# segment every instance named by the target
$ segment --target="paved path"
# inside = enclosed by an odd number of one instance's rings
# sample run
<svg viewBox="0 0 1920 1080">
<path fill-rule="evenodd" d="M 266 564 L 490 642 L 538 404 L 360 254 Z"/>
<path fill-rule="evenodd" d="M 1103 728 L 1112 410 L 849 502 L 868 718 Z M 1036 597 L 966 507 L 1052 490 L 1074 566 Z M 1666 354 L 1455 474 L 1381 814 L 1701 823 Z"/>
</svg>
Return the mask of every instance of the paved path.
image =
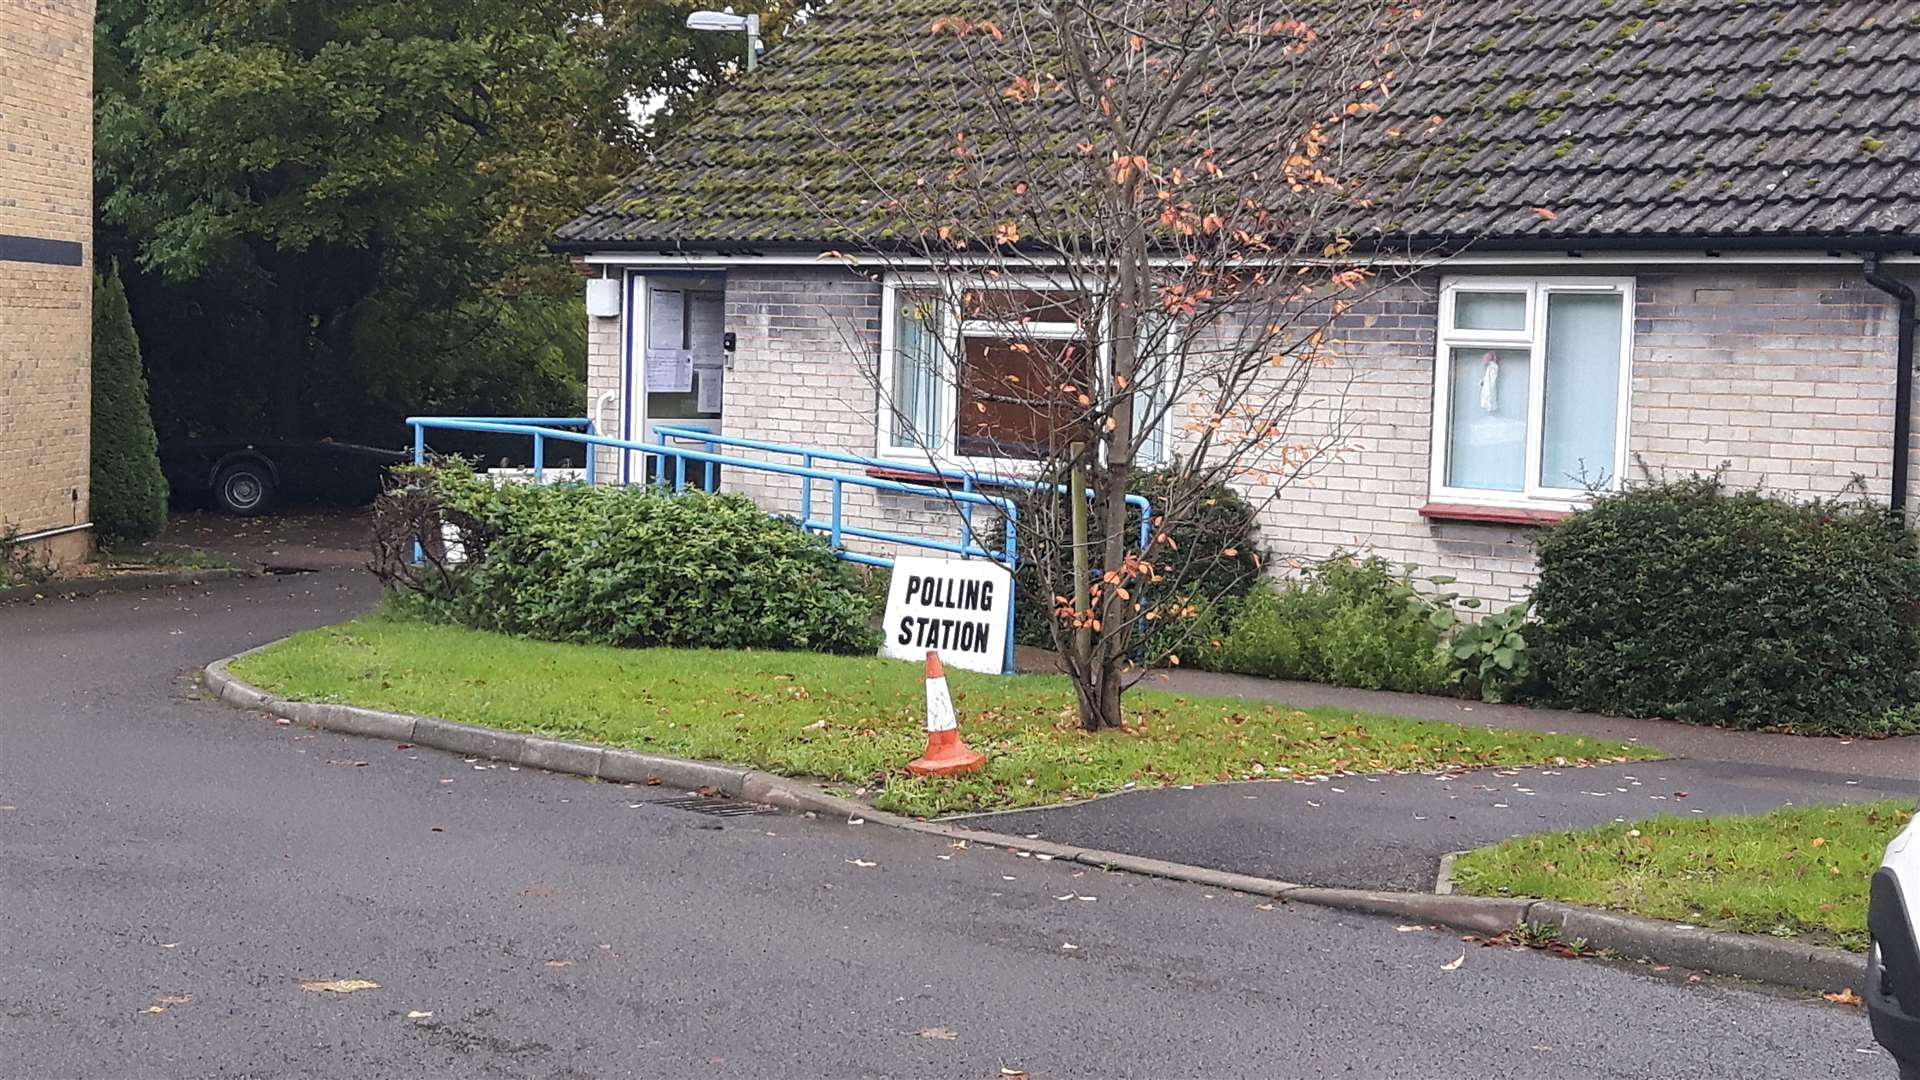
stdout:
<svg viewBox="0 0 1920 1080">
<path fill-rule="evenodd" d="M 1313 782 L 1269 781 L 1135 792 L 1058 808 L 979 816 L 968 821 L 981 827 L 1316 885 L 1431 891 L 1442 855 L 1525 833 L 1597 825 L 1656 816 L 1758 812 L 1784 805 L 1920 797 L 1920 784 L 1711 761 L 1676 760 L 1591 768 L 1479 770 L 1441 775 L 1349 776 Z"/>
<path fill-rule="evenodd" d="M 1530 953 L 1472 948 L 1457 971 L 1442 970 L 1463 953 L 1455 937 L 1317 909 L 1261 908 L 1247 897 L 946 845 L 937 839 L 794 817 L 710 818 L 650 804 L 659 793 L 464 762 L 458 757 L 285 727 L 196 698 L 187 675 L 209 659 L 363 608 L 373 597 L 364 576 L 334 572 L 0 609 L 0 1077 L 12 1078 L 239 1077 L 947 1077 L 992 1080 L 1007 1066 L 1041 1079 L 1202 1077 L 1881 1078 L 1891 1073 L 1858 1010 Z M 342 996 L 304 992 L 300 980 L 368 978 L 382 987 Z"/>
<path fill-rule="evenodd" d="M 1154 672 L 1142 686 L 1513 729 L 1550 731 L 1650 744 L 1675 756 L 1662 762 L 1584 769 L 1485 770 L 1436 776 L 1345 777 L 1308 782 L 1297 779 L 1138 792 L 1067 806 L 973 818 L 982 827 L 1316 885 L 1430 890 L 1443 855 L 1529 832 L 1590 826 L 1662 815 L 1752 813 L 1789 805 L 1920 798 L 1920 738 L 1850 740 L 1736 732 L 1657 721 L 1483 704 L 1442 697 L 1369 691 L 1190 671 Z"/>
<path fill-rule="evenodd" d="M 1246 676 L 1178 670 L 1151 672 L 1141 686 L 1280 702 L 1302 707 L 1323 706 L 1500 728 L 1552 731 L 1656 746 L 1676 757 L 1806 769 L 1855 777 L 1878 777 L 1903 781 L 1920 781 L 1920 736 L 1875 740 L 1854 740 L 1734 731 L 1658 720 L 1610 717 L 1568 711 L 1487 704 L 1446 697 L 1362 690 L 1316 684 L 1267 680 Z"/>
</svg>

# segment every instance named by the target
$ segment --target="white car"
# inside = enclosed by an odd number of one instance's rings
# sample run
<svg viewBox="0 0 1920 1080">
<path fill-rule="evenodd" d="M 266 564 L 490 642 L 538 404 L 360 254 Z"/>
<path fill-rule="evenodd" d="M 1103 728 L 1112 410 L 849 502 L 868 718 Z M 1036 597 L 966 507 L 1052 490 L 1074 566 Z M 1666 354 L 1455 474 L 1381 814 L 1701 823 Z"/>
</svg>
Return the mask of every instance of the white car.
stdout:
<svg viewBox="0 0 1920 1080">
<path fill-rule="evenodd" d="M 1920 827 L 1919 814 L 1888 844 L 1882 864 L 1872 879 L 1867 921 L 1871 936 L 1867 964 L 1865 1001 L 1875 1039 L 1895 1057 L 1901 1080 L 1920 1080 L 1920 939 L 1915 936 L 1920 923 L 1920 843 L 1915 840 Z"/>
</svg>

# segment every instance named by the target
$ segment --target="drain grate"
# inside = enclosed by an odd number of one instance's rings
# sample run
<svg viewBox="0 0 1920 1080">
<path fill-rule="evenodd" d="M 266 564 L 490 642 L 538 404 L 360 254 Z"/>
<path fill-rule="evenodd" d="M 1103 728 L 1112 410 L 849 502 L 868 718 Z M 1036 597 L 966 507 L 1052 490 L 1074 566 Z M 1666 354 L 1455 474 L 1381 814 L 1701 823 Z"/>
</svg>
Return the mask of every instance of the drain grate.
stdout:
<svg viewBox="0 0 1920 1080">
<path fill-rule="evenodd" d="M 684 810 L 709 816 L 724 817 L 747 816 L 774 813 L 774 808 L 719 796 L 690 795 L 652 801 L 654 805 Z"/>
</svg>

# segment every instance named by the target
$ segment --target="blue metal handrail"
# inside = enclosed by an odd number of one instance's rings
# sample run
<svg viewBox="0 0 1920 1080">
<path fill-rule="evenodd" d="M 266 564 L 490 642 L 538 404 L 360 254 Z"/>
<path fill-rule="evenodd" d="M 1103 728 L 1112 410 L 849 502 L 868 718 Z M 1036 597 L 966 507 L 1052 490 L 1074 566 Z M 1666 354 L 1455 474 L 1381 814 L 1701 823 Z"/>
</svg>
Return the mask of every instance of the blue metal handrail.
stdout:
<svg viewBox="0 0 1920 1080">
<path fill-rule="evenodd" d="M 819 459 L 895 471 L 906 469 L 942 480 L 960 482 L 963 492 L 973 492 L 976 485 L 1017 488 L 1032 491 L 1047 489 L 1064 494 L 1068 485 L 1015 477 L 979 477 L 964 471 L 917 463 L 907 463 L 823 448 L 803 448 L 722 435 L 696 428 L 686 428 L 664 424 L 653 424 L 653 431 L 662 437 L 706 444 L 709 448 L 718 445 L 800 456 L 806 466 Z M 1141 514 L 1138 536 L 1139 547 L 1143 553 L 1150 543 L 1152 507 L 1151 500 L 1144 496 L 1129 493 L 1125 498 L 1126 504 L 1139 510 Z M 803 508 L 810 500 L 810 484 L 805 484 L 802 493 Z M 970 510 L 962 510 L 967 526 L 971 527 Z M 656 463 L 656 473 L 664 469 L 664 461 Z M 947 494 L 951 489 L 935 487 L 936 492 Z"/>
<path fill-rule="evenodd" d="M 1017 526 L 1018 506 L 1010 499 L 968 491 L 959 492 L 876 477 L 835 472 L 814 467 L 809 459 L 799 466 L 776 462 L 616 438 L 595 433 L 589 419 L 566 418 L 565 425 L 585 430 L 566 430 L 544 421 L 509 418 L 409 417 L 406 422 L 414 429 L 415 464 L 425 464 L 427 429 L 526 435 L 534 439 L 536 483 L 545 475 L 541 452 L 547 438 L 588 446 L 586 482 L 594 482 L 594 446 L 656 455 L 656 473 L 664 484 L 665 458 L 675 459 L 674 491 L 685 491 L 687 461 L 708 464 L 708 488 L 712 486 L 712 465 L 800 477 L 803 485 L 802 529 L 826 532 L 837 557 L 847 561 L 886 568 L 894 566 L 892 559 L 847 550 L 843 540 L 848 536 L 993 560 L 1013 570 L 1018 564 Z M 958 544 L 844 524 L 844 488 L 848 485 L 880 491 L 951 499 L 970 507 L 987 506 L 1003 513 L 1005 548 L 996 552 L 978 543 L 973 536 L 970 511 L 966 516 Z M 832 517 L 824 523 L 811 518 L 811 485 L 817 479 L 831 483 Z M 1013 671 L 1015 596 L 1010 593 L 1004 671 Z M 694 438 L 715 444 L 733 442 L 714 433 L 692 432 Z M 810 457 L 805 449 L 764 444 L 766 450 Z M 829 450 L 811 456 L 843 460 Z"/>
<path fill-rule="evenodd" d="M 446 422 L 457 419 L 468 422 L 503 425 L 513 429 L 528 428 L 581 428 L 589 435 L 596 433 L 593 419 L 582 417 L 466 417 L 460 418 L 425 417 L 409 418 L 407 422 L 413 427 L 415 464 L 423 464 L 425 459 L 424 422 L 436 427 L 452 427 Z M 532 459 L 536 482 L 544 478 L 544 433 L 509 429 L 510 434 L 531 434 L 533 442 Z M 590 448 L 586 453 L 584 479 L 590 485 L 596 481 L 594 455 Z M 482 430 L 475 428 L 463 428 L 462 430 Z"/>
</svg>

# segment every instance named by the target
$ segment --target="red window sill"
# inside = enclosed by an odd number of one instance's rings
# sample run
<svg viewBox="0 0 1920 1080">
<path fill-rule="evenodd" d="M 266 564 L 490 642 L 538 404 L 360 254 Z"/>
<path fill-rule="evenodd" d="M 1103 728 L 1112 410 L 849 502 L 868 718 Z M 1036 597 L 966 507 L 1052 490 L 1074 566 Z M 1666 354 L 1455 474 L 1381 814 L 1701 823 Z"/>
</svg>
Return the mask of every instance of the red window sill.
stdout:
<svg viewBox="0 0 1920 1080">
<path fill-rule="evenodd" d="M 872 478 L 882 479 L 931 487 L 957 487 L 962 482 L 957 478 L 949 477 L 909 467 L 893 467 L 871 466 L 865 469 L 865 475 Z"/>
<path fill-rule="evenodd" d="M 1429 503 L 1419 509 L 1421 516 L 1435 520 L 1531 526 L 1543 526 L 1555 524 L 1571 516 L 1569 511 L 1486 506 L 1469 504 Z"/>
</svg>

